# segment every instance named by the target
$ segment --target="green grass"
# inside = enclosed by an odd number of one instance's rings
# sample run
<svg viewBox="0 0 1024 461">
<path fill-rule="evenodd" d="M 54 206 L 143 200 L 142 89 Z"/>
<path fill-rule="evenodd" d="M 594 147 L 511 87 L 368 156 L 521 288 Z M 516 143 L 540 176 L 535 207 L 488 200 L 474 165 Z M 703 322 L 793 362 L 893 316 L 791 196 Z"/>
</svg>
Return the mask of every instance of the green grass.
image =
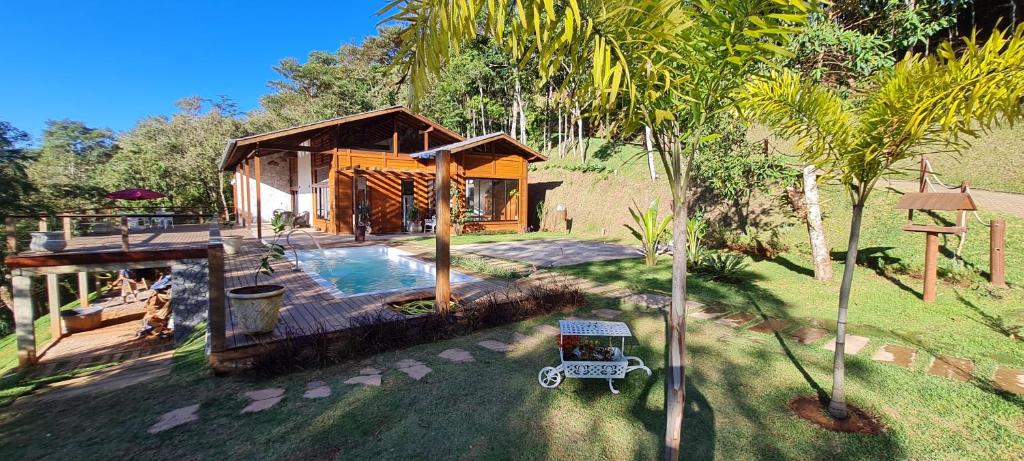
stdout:
<svg viewBox="0 0 1024 461">
<path fill-rule="evenodd" d="M 232 459 L 657 459 L 663 431 L 664 323 L 661 312 L 627 307 L 623 319 L 630 324 L 640 343 L 631 352 L 643 358 L 655 373 L 650 380 L 637 371 L 616 383 L 622 394 L 612 395 L 603 381 L 568 379 L 556 390 L 544 390 L 535 381 L 539 368 L 558 363 L 553 339 L 547 338 L 505 357 L 474 345 L 485 337 L 506 340 L 514 330 L 529 334 L 534 323 L 552 323 L 559 315 L 533 320 L 448 341 L 427 344 L 342 365 L 258 381 L 244 376 L 214 377 L 194 364 L 203 357 L 200 349 L 179 350 L 170 377 L 103 395 L 73 398 L 58 405 L 27 407 L 0 416 L 0 454 L 5 459 L 65 458 Z M 683 447 L 687 459 L 1010 459 L 1024 449 L 1020 398 L 1000 396 L 983 387 L 955 382 L 873 362 L 863 354 L 849 358 L 849 400 L 879 416 L 890 429 L 875 437 L 828 433 L 790 415 L 785 402 L 829 385 L 831 354 L 819 348 L 779 342 L 776 338 L 727 328 L 710 322 L 690 322 L 687 402 Z M 386 371 L 381 388 L 341 384 L 365 365 L 385 369 L 404 357 L 420 360 L 434 370 L 418 383 L 396 370 Z M 145 430 L 168 410 L 199 402 L 199 421 L 154 436 Z M 241 392 L 268 387 L 285 387 L 287 397 L 274 408 L 257 414 L 238 414 L 247 403 Z M 334 391 L 329 398 L 311 401 L 300 398 L 307 381 L 324 379 Z M 476 362 L 456 365 L 436 356 L 451 346 L 472 351 Z M 595 299 L 577 314 L 608 305 L 608 301 Z M 89 428 L 85 430 L 54 431 L 57 419 L 63 428 Z"/>
<path fill-rule="evenodd" d="M 885 342 L 908 345 L 928 354 L 948 354 L 975 360 L 982 376 L 989 376 L 997 364 L 1024 367 L 1024 349 L 1021 342 L 1009 339 L 1005 331 L 1024 327 L 1024 240 L 1008 238 L 1006 252 L 1007 279 L 1013 289 L 990 289 L 982 276 L 988 269 L 988 230 L 973 223 L 964 253 L 965 266 L 971 271 L 970 281 L 962 285 L 940 282 L 937 302 L 928 305 L 919 299 L 923 282 L 918 278 L 923 266 L 924 236 L 899 230 L 907 215 L 892 208 L 899 195 L 878 190 L 871 200 L 865 214 L 860 253 L 874 252 L 873 258 L 884 258 L 893 265 L 905 264 L 911 272 L 900 274 L 859 266 L 855 273 L 849 318 L 849 333 L 871 337 L 874 343 Z M 751 262 L 738 283 L 717 283 L 695 276 L 688 277 L 689 295 L 705 303 L 729 305 L 747 311 L 761 310 L 773 317 L 788 318 L 803 324 L 818 324 L 828 329 L 834 329 L 838 293 L 848 229 L 847 199 L 833 189 L 825 189 L 826 230 L 833 250 L 835 277 L 831 282 L 817 282 L 811 276 L 810 254 L 805 228 L 797 226 L 782 230 L 782 240 L 790 245 L 790 251 L 770 260 Z M 559 269 L 568 273 L 601 282 L 621 285 L 644 291 L 668 294 L 671 287 L 671 261 L 664 256 L 657 267 L 649 270 L 640 259 L 593 263 Z M 953 268 L 951 256 L 958 242 L 954 236 L 942 249 L 940 268 Z M 1007 218 L 1008 235 L 1024 235 L 1024 219 Z"/>
</svg>

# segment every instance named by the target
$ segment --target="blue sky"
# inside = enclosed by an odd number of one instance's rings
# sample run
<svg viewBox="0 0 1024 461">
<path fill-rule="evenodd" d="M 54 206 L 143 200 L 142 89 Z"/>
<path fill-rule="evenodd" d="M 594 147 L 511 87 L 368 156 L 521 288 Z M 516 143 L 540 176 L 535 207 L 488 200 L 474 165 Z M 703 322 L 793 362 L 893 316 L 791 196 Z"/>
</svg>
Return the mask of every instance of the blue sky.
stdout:
<svg viewBox="0 0 1024 461">
<path fill-rule="evenodd" d="M 257 106 L 259 96 L 268 92 L 267 81 L 277 77 L 272 68 L 283 57 L 303 58 L 312 50 L 335 50 L 342 43 L 356 43 L 375 31 L 379 19 L 374 13 L 385 1 L 331 1 L 316 5 L 303 2 L 239 1 L 176 1 L 170 2 L 76 1 L 10 1 L 3 6 L 4 25 L 0 29 L 0 118 L 31 134 L 37 140 L 47 119 L 76 119 L 92 126 L 124 131 L 145 116 L 175 112 L 174 102 L 183 97 L 195 95 L 212 98 L 223 94 L 235 100 L 243 111 Z"/>
</svg>

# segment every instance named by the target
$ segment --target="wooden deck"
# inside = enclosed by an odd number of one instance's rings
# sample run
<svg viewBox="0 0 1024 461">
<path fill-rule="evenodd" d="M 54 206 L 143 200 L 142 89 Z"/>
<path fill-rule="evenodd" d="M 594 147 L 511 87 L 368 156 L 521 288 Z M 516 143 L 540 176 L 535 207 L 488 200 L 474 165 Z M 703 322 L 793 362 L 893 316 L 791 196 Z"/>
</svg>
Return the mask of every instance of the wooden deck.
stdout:
<svg viewBox="0 0 1024 461">
<path fill-rule="evenodd" d="M 403 317 L 385 307 L 385 301 L 403 293 L 374 294 L 337 297 L 319 284 L 303 271 L 294 271 L 291 260 L 279 260 L 272 262 L 276 272 L 269 277 L 261 276 L 261 283 L 282 285 L 286 287 L 280 321 L 273 333 L 259 336 L 246 335 L 240 332 L 230 307 L 226 321 L 226 345 L 229 350 L 282 339 L 286 336 L 302 336 L 319 331 L 334 332 L 350 328 L 354 317 L 370 313 L 379 313 L 386 318 L 399 319 Z M 250 285 L 252 275 L 261 255 L 253 237 L 245 240 L 242 254 L 226 257 L 225 267 L 226 289 Z M 492 294 L 508 293 L 513 282 L 478 277 L 480 281 L 453 285 L 453 295 L 465 302 L 470 302 Z M 385 244 L 392 240 L 400 239 L 405 236 L 379 236 L 369 242 L 356 243 L 347 237 L 312 232 L 323 248 Z M 292 242 L 300 249 L 316 248 L 307 237 L 296 234 Z M 417 292 L 432 293 L 431 289 L 416 289 L 405 293 Z"/>
</svg>

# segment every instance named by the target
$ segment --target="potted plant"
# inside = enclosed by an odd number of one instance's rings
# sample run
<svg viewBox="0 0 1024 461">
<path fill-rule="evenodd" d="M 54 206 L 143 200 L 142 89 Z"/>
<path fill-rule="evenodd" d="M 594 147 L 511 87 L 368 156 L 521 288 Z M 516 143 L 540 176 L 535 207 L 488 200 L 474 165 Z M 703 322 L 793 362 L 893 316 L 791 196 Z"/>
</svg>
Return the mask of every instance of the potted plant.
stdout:
<svg viewBox="0 0 1024 461">
<path fill-rule="evenodd" d="M 63 231 L 41 231 L 37 232 L 31 232 L 30 251 L 51 252 L 55 253 L 63 251 L 66 247 L 66 242 Z"/>
<path fill-rule="evenodd" d="M 363 200 L 356 205 L 356 218 L 355 241 L 360 242 L 365 241 L 365 237 L 367 233 L 370 233 L 370 207 L 368 201 Z"/>
<path fill-rule="evenodd" d="M 237 254 L 241 247 L 242 240 L 242 236 L 223 236 L 222 238 L 223 248 L 225 253 L 231 255 Z"/>
<path fill-rule="evenodd" d="M 463 202 L 460 189 L 453 185 L 450 189 L 450 222 L 453 231 L 456 236 L 459 236 L 463 234 L 465 224 L 468 220 L 467 214 L 463 206 Z"/>
<path fill-rule="evenodd" d="M 284 254 L 284 247 L 277 243 L 287 224 L 283 215 L 275 215 L 270 223 L 275 235 L 274 241 L 265 245 L 265 251 L 259 262 L 253 274 L 253 285 L 236 288 L 228 291 L 227 294 L 230 299 L 236 319 L 243 333 L 252 334 L 265 333 L 273 331 L 277 324 L 285 290 L 284 286 L 272 284 L 259 285 L 259 275 L 270 275 L 275 272 L 271 264 L 271 259 L 281 259 Z"/>
<path fill-rule="evenodd" d="M 422 230 L 417 230 L 419 222 L 419 211 L 414 202 L 411 206 L 406 209 L 406 215 L 405 217 L 407 225 L 406 226 L 406 232 L 419 232 Z"/>
</svg>

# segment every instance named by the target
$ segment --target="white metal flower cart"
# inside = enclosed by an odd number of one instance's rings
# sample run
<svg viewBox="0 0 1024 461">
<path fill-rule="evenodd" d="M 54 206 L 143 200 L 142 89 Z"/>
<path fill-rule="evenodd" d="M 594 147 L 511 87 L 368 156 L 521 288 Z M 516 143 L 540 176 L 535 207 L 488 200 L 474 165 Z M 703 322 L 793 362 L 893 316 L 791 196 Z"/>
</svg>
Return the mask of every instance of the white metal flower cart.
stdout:
<svg viewBox="0 0 1024 461">
<path fill-rule="evenodd" d="M 559 351 L 561 363 L 558 367 L 545 367 L 540 370 L 538 379 L 542 387 L 555 388 L 561 383 L 563 376 L 571 378 L 586 378 L 607 379 L 610 390 L 615 394 L 620 393 L 615 388 L 612 380 L 624 378 L 627 373 L 639 369 L 644 369 L 650 377 L 652 373 L 639 357 L 624 355 L 626 338 L 632 336 L 628 326 L 622 322 L 617 322 L 586 320 L 560 320 Z M 596 342 L 588 342 L 587 338 L 608 338 L 608 346 L 603 346 Z M 613 346 L 614 338 L 620 338 L 620 347 Z M 630 361 L 636 361 L 635 365 L 630 365 Z"/>
</svg>

